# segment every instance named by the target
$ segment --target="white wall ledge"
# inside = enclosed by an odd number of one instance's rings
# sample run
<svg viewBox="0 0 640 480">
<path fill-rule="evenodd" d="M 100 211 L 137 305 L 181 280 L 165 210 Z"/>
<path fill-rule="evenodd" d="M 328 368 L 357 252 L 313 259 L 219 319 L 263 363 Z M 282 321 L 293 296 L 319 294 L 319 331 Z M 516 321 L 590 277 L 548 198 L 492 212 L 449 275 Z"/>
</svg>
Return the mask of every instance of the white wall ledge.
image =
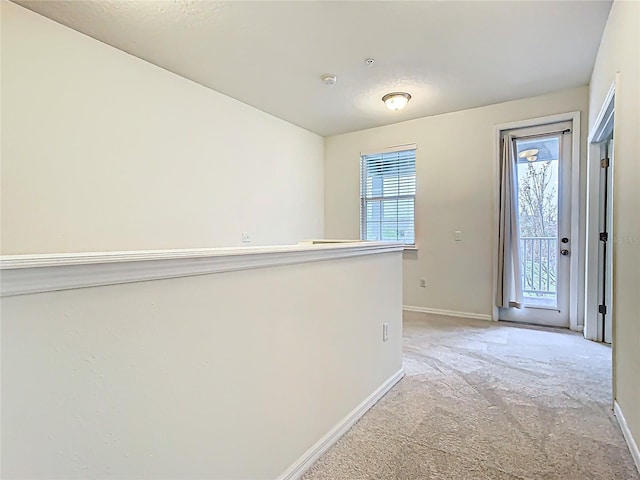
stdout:
<svg viewBox="0 0 640 480">
<path fill-rule="evenodd" d="M 309 244 L 302 243 L 298 245 L 253 247 L 164 250 L 99 252 L 28 255 L 0 255 L 0 297 L 16 295 L 172 278 L 209 274 L 330 260 L 382 253 L 403 251 L 403 244 L 376 242 Z"/>
</svg>

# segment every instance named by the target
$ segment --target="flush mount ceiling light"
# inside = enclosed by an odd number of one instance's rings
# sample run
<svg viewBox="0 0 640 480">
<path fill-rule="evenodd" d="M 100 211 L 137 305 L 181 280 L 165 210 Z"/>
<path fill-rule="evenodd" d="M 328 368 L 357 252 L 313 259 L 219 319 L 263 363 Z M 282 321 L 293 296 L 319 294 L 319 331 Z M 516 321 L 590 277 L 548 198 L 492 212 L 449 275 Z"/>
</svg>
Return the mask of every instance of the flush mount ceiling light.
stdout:
<svg viewBox="0 0 640 480">
<path fill-rule="evenodd" d="M 522 158 L 526 158 L 528 162 L 533 162 L 537 160 L 537 155 L 539 151 L 538 149 L 528 149 L 530 150 L 526 150 L 519 153 L 519 157 Z"/>
<path fill-rule="evenodd" d="M 411 99 L 411 95 L 409 93 L 401 92 L 393 92 L 387 94 L 382 97 L 382 101 L 386 104 L 387 108 L 391 110 L 399 110 L 405 107 L 410 99 Z"/>
</svg>

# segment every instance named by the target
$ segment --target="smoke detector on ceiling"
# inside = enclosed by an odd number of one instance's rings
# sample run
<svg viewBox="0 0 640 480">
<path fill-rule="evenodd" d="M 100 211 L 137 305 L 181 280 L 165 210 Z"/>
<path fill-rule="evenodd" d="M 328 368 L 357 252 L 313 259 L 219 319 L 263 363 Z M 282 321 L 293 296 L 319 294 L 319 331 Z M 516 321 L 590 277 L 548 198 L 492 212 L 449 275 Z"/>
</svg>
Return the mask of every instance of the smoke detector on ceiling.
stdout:
<svg viewBox="0 0 640 480">
<path fill-rule="evenodd" d="M 335 84 L 337 80 L 337 76 L 333 75 L 323 75 L 321 78 L 323 82 L 327 85 L 333 85 Z"/>
</svg>

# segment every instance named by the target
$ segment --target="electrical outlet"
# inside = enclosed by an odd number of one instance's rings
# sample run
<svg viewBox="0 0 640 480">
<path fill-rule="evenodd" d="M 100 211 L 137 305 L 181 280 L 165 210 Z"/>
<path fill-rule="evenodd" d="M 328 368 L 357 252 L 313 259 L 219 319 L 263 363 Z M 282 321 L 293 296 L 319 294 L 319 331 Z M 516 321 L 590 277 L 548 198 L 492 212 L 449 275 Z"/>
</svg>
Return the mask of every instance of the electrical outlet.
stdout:
<svg viewBox="0 0 640 480">
<path fill-rule="evenodd" d="M 420 287 L 421 287 L 425 288 L 426 286 L 426 279 L 422 278 L 420 280 Z"/>
<path fill-rule="evenodd" d="M 250 235 L 246 232 L 242 232 L 242 242 L 245 243 L 250 243 L 251 239 L 250 240 Z"/>
<path fill-rule="evenodd" d="M 384 322 L 386 323 L 383 323 L 383 340 L 385 343 L 388 339 L 388 329 L 389 325 L 388 322 Z"/>
<path fill-rule="evenodd" d="M 458 230 L 454 232 L 454 237 L 455 241 L 462 241 L 462 232 Z"/>
</svg>

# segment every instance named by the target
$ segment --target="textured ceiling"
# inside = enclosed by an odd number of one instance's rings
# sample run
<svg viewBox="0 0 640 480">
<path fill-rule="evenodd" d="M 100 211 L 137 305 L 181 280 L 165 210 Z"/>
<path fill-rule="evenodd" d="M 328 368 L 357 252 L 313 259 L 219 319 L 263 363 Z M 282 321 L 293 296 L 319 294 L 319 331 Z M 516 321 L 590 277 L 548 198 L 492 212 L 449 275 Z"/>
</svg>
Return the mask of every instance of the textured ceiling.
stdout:
<svg viewBox="0 0 640 480">
<path fill-rule="evenodd" d="M 20 1 L 19 4 L 113 46 L 323 136 L 394 123 L 410 119 L 512 100 L 588 84 L 611 1 L 507 1 L 340 2 L 204 1 L 179 0 L 169 1 L 90 1 Z M 413 97 L 406 109 L 398 112 L 388 112 L 380 98 L 386 93 L 397 90 L 409 92 Z M 337 84 L 328 87 L 320 80 L 323 74 L 337 74 Z M 370 56 L 377 61 L 370 67 L 363 62 Z"/>
</svg>

